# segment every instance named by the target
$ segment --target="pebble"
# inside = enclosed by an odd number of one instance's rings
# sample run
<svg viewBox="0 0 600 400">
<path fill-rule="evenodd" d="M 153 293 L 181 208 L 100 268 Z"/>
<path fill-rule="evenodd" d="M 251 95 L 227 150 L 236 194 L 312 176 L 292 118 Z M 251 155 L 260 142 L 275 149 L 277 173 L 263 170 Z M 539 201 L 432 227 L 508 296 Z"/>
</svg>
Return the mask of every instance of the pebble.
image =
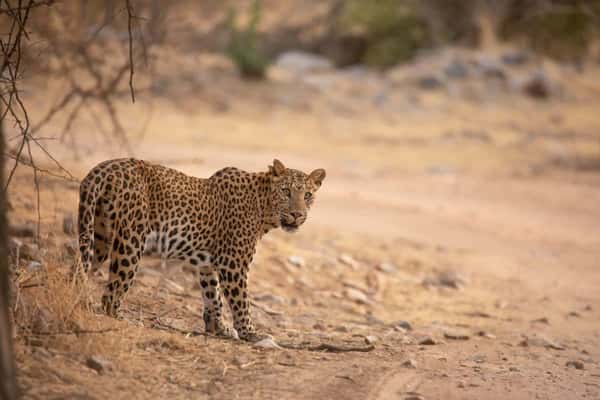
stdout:
<svg viewBox="0 0 600 400">
<path fill-rule="evenodd" d="M 409 331 L 413 329 L 411 324 L 407 321 L 403 320 L 399 320 L 389 324 L 394 327 L 399 327 L 407 331 Z"/>
<path fill-rule="evenodd" d="M 429 336 L 424 336 L 420 338 L 419 339 L 417 343 L 420 345 L 433 345 L 437 344 L 437 341 L 431 337 Z"/>
<path fill-rule="evenodd" d="M 105 373 L 103 372 L 109 371 L 113 369 L 113 363 L 108 360 L 104 358 L 97 356 L 90 356 L 86 361 L 86 365 L 90 368 L 100 373 Z"/>
<path fill-rule="evenodd" d="M 438 287 L 447 287 L 455 289 L 459 289 L 467 283 L 467 279 L 463 275 L 458 273 L 454 271 L 444 271 L 436 274 L 436 275 L 425 278 L 422 283 L 425 287 L 429 287 L 433 286 Z"/>
<path fill-rule="evenodd" d="M 574 368 L 579 370 L 583 370 L 584 368 L 584 364 L 582 361 L 576 360 L 569 360 L 571 361 L 567 361 L 565 365 L 568 367 Z"/>
<path fill-rule="evenodd" d="M 448 339 L 455 340 L 467 340 L 471 337 L 466 333 L 458 331 L 445 331 L 444 333 L 444 337 Z"/>
<path fill-rule="evenodd" d="M 369 335 L 364 338 L 366 344 L 367 344 L 371 345 L 375 343 L 379 340 L 377 336 Z"/>
<path fill-rule="evenodd" d="M 359 267 L 359 263 L 349 254 L 345 253 L 343 253 L 338 258 L 340 262 L 354 269 L 356 269 Z"/>
<path fill-rule="evenodd" d="M 410 358 L 402 362 L 401 366 L 406 368 L 415 369 L 417 368 L 417 364 L 415 360 Z"/>
<path fill-rule="evenodd" d="M 369 303 L 369 301 L 367 295 L 363 292 L 359 290 L 354 288 L 349 287 L 344 289 L 344 293 L 345 297 L 360 304 L 365 304 Z"/>
<path fill-rule="evenodd" d="M 288 257 L 287 261 L 294 266 L 301 268 L 305 266 L 305 259 L 300 256 L 296 255 L 292 255 Z"/>
<path fill-rule="evenodd" d="M 347 327 L 345 326 L 338 326 L 334 328 L 334 331 L 338 332 L 345 333 L 349 331 Z"/>
<path fill-rule="evenodd" d="M 383 262 L 385 263 L 381 263 L 376 266 L 377 270 L 378 270 L 385 273 L 392 274 L 398 271 L 398 268 L 394 265 L 390 263 L 387 263 Z"/>
<path fill-rule="evenodd" d="M 543 336 L 535 336 L 531 337 L 525 337 L 519 344 L 520 346 L 527 347 L 542 347 L 557 350 L 564 350 L 565 347 Z"/>
<path fill-rule="evenodd" d="M 272 337 L 267 337 L 253 344 L 256 347 L 270 349 L 282 349 L 274 340 Z"/>
</svg>

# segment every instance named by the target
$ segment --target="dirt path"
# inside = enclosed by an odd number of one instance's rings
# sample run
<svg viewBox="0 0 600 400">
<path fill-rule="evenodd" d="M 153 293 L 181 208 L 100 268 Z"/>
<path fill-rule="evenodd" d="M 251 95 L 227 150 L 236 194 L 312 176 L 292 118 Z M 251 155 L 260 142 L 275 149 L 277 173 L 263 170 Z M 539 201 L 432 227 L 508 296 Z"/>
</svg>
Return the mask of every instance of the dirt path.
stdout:
<svg viewBox="0 0 600 400">
<path fill-rule="evenodd" d="M 380 344 L 372 353 L 325 354 L 294 353 L 282 362 L 279 355 L 270 356 L 264 368 L 250 372 L 240 371 L 216 391 L 212 397 L 286 398 L 293 399 L 335 397 L 352 399 L 435 398 L 455 399 L 474 398 L 595 398 L 600 395 L 598 312 L 600 308 L 598 257 L 600 238 L 598 227 L 600 190 L 588 181 L 578 182 L 563 176 L 529 177 L 483 177 L 449 174 L 412 175 L 365 166 L 349 173 L 346 164 L 278 154 L 290 165 L 305 169 L 322 165 L 328 169 L 327 182 L 301 239 L 276 235 L 275 244 L 266 245 L 288 255 L 305 249 L 320 256 L 342 249 L 315 250 L 315 243 L 327 243 L 330 232 L 344 233 L 343 248 L 365 263 L 356 271 L 339 271 L 319 277 L 319 271 L 306 271 L 293 278 L 270 275 L 264 264 L 277 255 L 258 257 L 255 280 L 260 280 L 258 292 L 279 287 L 288 299 L 300 296 L 301 310 L 278 305 L 290 319 L 280 325 L 294 337 L 310 341 L 335 338 L 338 329 L 351 337 L 377 336 Z M 343 279 L 368 279 L 374 256 L 381 261 L 392 258 L 417 263 L 418 268 L 378 278 L 382 283 L 374 302 L 360 306 L 344 304 L 338 316 L 332 318 L 326 309 L 340 299 L 339 295 L 319 301 L 319 293 L 343 292 Z M 202 161 L 172 166 L 202 177 L 223 165 L 223 158 L 238 160 L 237 167 L 259 169 L 273 154 L 232 149 L 186 148 L 180 152 L 194 154 Z M 458 291 L 444 287 L 423 290 L 420 283 L 426 276 L 448 269 L 468 277 L 465 287 Z M 407 336 L 397 335 L 389 322 L 407 318 L 415 327 Z M 381 322 L 356 324 L 357 332 L 342 330 L 349 320 L 363 319 L 366 313 Z M 454 340 L 446 336 L 454 330 L 467 333 L 469 340 Z M 566 362 L 584 360 L 584 371 L 565 366 Z M 423 336 L 432 336 L 436 345 L 417 345 Z M 156 151 L 146 150 L 145 158 L 157 159 Z M 411 359 L 416 368 L 402 364 Z"/>
</svg>

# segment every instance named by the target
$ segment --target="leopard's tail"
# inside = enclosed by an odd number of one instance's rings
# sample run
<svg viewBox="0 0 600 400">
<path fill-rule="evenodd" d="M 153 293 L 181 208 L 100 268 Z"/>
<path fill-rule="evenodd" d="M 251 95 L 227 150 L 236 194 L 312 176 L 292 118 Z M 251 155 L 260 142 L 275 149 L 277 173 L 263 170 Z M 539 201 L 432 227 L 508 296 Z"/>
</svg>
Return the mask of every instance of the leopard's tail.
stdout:
<svg viewBox="0 0 600 400">
<path fill-rule="evenodd" d="M 78 232 L 79 250 L 80 262 L 75 267 L 86 276 L 91 267 L 94 255 L 94 220 L 96 212 L 97 202 L 99 196 L 100 188 L 94 181 L 96 177 L 90 173 L 83 180 L 80 185 L 80 196 L 78 212 Z"/>
</svg>

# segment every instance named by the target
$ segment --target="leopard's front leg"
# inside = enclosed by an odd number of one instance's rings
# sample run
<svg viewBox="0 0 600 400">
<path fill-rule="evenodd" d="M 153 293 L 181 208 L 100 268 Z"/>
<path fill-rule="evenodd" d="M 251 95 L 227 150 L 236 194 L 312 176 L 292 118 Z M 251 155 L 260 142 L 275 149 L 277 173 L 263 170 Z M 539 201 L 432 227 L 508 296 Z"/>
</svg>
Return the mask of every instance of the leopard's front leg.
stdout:
<svg viewBox="0 0 600 400">
<path fill-rule="evenodd" d="M 226 264 L 219 267 L 219 276 L 224 295 L 228 302 L 232 314 L 234 327 L 240 339 L 251 342 L 256 342 L 268 337 L 269 335 L 257 332 L 252 322 L 250 311 L 250 301 L 247 288 L 248 267 L 249 261 L 247 263 L 231 258 Z"/>
</svg>

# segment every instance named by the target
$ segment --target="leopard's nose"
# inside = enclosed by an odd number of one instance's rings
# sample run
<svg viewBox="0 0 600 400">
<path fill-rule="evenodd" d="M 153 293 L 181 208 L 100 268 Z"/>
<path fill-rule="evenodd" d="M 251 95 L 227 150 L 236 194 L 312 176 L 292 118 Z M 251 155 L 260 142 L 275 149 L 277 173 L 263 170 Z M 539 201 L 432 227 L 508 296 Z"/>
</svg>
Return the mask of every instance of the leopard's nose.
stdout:
<svg viewBox="0 0 600 400">
<path fill-rule="evenodd" d="M 303 214 L 300 212 L 296 211 L 292 211 L 291 213 L 290 211 L 291 216 L 296 220 L 297 220 L 302 217 Z"/>
</svg>

